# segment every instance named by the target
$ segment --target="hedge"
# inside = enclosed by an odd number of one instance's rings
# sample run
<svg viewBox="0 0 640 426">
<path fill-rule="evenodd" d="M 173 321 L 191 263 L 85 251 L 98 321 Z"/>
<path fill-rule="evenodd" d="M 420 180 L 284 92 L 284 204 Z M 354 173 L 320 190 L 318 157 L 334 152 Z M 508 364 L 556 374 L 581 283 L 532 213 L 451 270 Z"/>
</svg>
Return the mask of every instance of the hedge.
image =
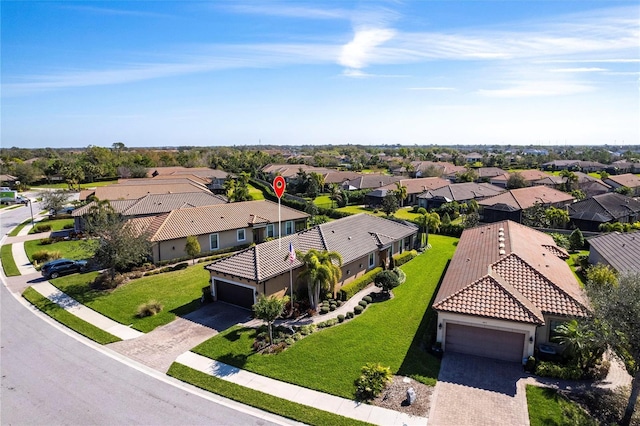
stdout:
<svg viewBox="0 0 640 426">
<path fill-rule="evenodd" d="M 416 257 L 418 254 L 416 250 L 409 250 L 411 251 L 406 251 L 400 254 L 396 255 L 393 256 L 394 263 L 396 267 L 398 267 L 406 263 Z"/>
<path fill-rule="evenodd" d="M 379 272 L 383 270 L 381 267 L 376 267 L 364 275 L 343 286 L 340 290 L 340 296 L 341 300 L 345 301 L 349 299 L 354 295 L 366 287 L 373 282 L 374 278 Z"/>
</svg>

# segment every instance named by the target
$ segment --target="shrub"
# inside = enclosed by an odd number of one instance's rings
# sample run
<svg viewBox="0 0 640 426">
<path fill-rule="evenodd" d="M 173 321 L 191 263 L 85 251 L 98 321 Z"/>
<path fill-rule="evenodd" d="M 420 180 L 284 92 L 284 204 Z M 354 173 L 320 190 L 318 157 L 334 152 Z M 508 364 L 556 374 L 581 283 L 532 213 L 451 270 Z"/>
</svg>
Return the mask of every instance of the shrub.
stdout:
<svg viewBox="0 0 640 426">
<path fill-rule="evenodd" d="M 357 399 L 362 400 L 369 400 L 373 399 L 380 394 L 387 384 L 391 381 L 392 377 L 391 369 L 389 367 L 385 367 L 378 363 L 378 364 L 369 363 L 362 367 L 361 374 L 355 382 L 356 391 L 355 392 Z"/>
<path fill-rule="evenodd" d="M 138 307 L 136 315 L 138 318 L 142 318 L 155 315 L 162 311 L 163 307 L 160 303 L 154 300 L 149 301 L 149 302 L 142 304 Z"/>
<path fill-rule="evenodd" d="M 354 312 L 349 311 L 349 312 L 346 313 L 346 319 L 350 319 L 354 318 Z"/>
<path fill-rule="evenodd" d="M 341 314 L 339 314 L 337 318 L 338 322 L 340 323 L 344 322 L 345 318 L 345 315 Z"/>
<path fill-rule="evenodd" d="M 342 306 L 343 302 L 341 300 L 337 300 L 336 302 L 337 306 L 338 307 Z"/>
<path fill-rule="evenodd" d="M 399 279 L 398 274 L 391 270 L 385 270 L 378 273 L 375 278 L 374 282 L 376 286 L 381 288 L 384 292 L 388 292 L 399 285 Z"/>
<path fill-rule="evenodd" d="M 342 301 L 345 301 L 349 299 L 354 295 L 360 291 L 365 288 L 373 281 L 374 277 L 382 270 L 381 266 L 373 269 L 364 275 L 343 286 L 340 291 Z"/>
<path fill-rule="evenodd" d="M 534 374 L 545 377 L 549 377 L 567 380 L 577 380 L 582 378 L 583 374 L 582 370 L 576 366 L 565 366 L 561 365 L 551 362 L 543 362 L 538 363 Z"/>
<path fill-rule="evenodd" d="M 358 305 L 354 307 L 354 309 L 353 313 L 356 315 L 358 315 L 363 312 L 364 308 L 360 305 Z"/>
<path fill-rule="evenodd" d="M 49 245 L 53 243 L 53 242 L 52 238 L 42 238 L 44 239 L 40 239 L 39 244 L 42 245 Z"/>
<path fill-rule="evenodd" d="M 124 283 L 126 281 L 126 277 L 120 274 L 116 274 L 112 280 L 111 272 L 107 270 L 98 275 L 90 285 L 93 289 L 104 290 L 113 289 Z"/>
<path fill-rule="evenodd" d="M 188 263 L 184 262 L 180 263 L 179 263 L 173 266 L 172 270 L 175 271 L 186 269 L 188 267 Z"/>
<path fill-rule="evenodd" d="M 51 231 L 52 228 L 50 224 L 37 224 L 39 225 L 35 225 L 34 230 L 37 233 L 46 232 Z"/>
<path fill-rule="evenodd" d="M 372 297 L 367 295 L 362 298 L 362 300 L 368 302 L 366 303 L 371 303 L 372 301 Z"/>
<path fill-rule="evenodd" d="M 369 304 L 364 300 L 362 300 L 358 302 L 358 305 L 363 307 L 364 308 Z"/>
<path fill-rule="evenodd" d="M 44 263 L 53 260 L 61 258 L 61 253 L 58 251 L 54 251 L 40 250 L 33 253 L 32 256 L 33 261 L 39 263 Z"/>
<path fill-rule="evenodd" d="M 409 250 L 411 251 L 406 251 L 400 254 L 393 256 L 395 267 L 398 267 L 406 263 L 416 257 L 417 257 L 418 253 L 416 250 Z"/>
<path fill-rule="evenodd" d="M 329 307 L 329 311 L 335 311 L 337 307 L 335 304 L 331 304 Z"/>
<path fill-rule="evenodd" d="M 330 310 L 330 308 L 324 305 L 320 307 L 320 314 L 327 314 Z"/>
</svg>

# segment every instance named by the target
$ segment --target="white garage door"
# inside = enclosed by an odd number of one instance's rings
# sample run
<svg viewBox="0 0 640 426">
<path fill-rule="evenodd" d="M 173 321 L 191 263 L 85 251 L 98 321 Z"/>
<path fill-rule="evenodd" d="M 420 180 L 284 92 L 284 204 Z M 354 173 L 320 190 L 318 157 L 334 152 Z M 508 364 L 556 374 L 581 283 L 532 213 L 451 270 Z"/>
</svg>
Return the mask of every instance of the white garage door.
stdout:
<svg viewBox="0 0 640 426">
<path fill-rule="evenodd" d="M 447 323 L 446 327 L 445 350 L 448 351 L 468 354 L 504 360 L 522 362 L 524 341 L 525 334 L 457 324 Z"/>
</svg>

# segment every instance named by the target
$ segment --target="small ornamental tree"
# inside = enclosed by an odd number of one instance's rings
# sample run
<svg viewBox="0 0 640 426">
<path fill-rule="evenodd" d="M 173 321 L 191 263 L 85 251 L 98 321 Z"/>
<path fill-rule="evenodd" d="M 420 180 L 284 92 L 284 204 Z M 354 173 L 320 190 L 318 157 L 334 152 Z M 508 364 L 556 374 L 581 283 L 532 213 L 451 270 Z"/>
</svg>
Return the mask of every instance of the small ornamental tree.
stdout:
<svg viewBox="0 0 640 426">
<path fill-rule="evenodd" d="M 597 286 L 603 286 L 618 285 L 618 278 L 615 270 L 608 265 L 601 264 L 597 264 L 589 267 L 586 271 L 586 277 L 587 281 Z"/>
<path fill-rule="evenodd" d="M 581 250 L 584 246 L 584 237 L 580 229 L 578 228 L 577 228 L 570 234 L 569 238 L 570 248 L 571 250 L 576 251 Z"/>
<path fill-rule="evenodd" d="M 362 369 L 360 377 L 355 381 L 356 391 L 356 396 L 358 400 L 365 401 L 373 399 L 383 391 L 387 384 L 391 382 L 392 376 L 391 369 L 380 364 L 367 363 Z"/>
<path fill-rule="evenodd" d="M 385 293 L 389 293 L 392 289 L 396 287 L 400 284 L 400 280 L 398 275 L 392 270 L 383 270 L 376 275 L 374 279 L 374 284 L 378 287 L 382 289 Z"/>
<path fill-rule="evenodd" d="M 388 191 L 383 199 L 381 208 L 388 217 L 392 215 L 399 209 L 398 199 L 394 191 Z"/>
<path fill-rule="evenodd" d="M 185 248 L 186 253 L 192 258 L 192 262 L 195 263 L 195 257 L 200 253 L 201 249 L 200 245 L 196 236 L 187 236 Z"/>
<path fill-rule="evenodd" d="M 288 296 L 281 298 L 276 297 L 275 295 L 268 297 L 260 295 L 257 302 L 252 307 L 255 317 L 264 321 L 267 323 L 270 346 L 273 342 L 272 324 L 283 312 L 286 305 L 289 299 Z"/>
<path fill-rule="evenodd" d="M 44 191 L 38 194 L 42 200 L 41 204 L 42 208 L 50 211 L 54 216 L 60 210 L 61 210 L 68 201 L 72 194 L 69 191 L 61 190 L 58 191 Z"/>
</svg>

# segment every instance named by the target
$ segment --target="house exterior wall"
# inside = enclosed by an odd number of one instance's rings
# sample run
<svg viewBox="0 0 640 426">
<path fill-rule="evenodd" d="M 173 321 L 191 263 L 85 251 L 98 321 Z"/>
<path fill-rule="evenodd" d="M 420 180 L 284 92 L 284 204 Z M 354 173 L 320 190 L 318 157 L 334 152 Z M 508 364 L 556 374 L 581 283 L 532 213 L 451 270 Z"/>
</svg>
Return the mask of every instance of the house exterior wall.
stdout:
<svg viewBox="0 0 640 426">
<path fill-rule="evenodd" d="M 550 333 L 553 325 L 557 322 L 565 322 L 571 320 L 567 317 L 548 315 L 544 315 L 545 324 L 538 327 L 536 331 L 535 341 L 536 345 L 545 344 L 549 344 L 553 346 L 559 346 L 558 343 L 554 342 L 550 339 Z"/>
<path fill-rule="evenodd" d="M 438 324 L 436 341 L 442 343 L 442 349 L 446 352 L 446 343 L 445 338 L 446 334 L 447 324 L 451 323 L 476 327 L 486 328 L 504 331 L 522 333 L 525 335 L 522 357 L 525 358 L 533 355 L 536 342 L 530 342 L 529 339 L 536 336 L 536 325 L 481 317 L 445 312 L 438 312 Z"/>
<path fill-rule="evenodd" d="M 186 238 L 154 242 L 152 249 L 153 258 L 154 262 L 168 260 L 188 256 L 185 250 L 186 242 Z M 237 230 L 231 230 L 217 233 L 219 245 L 218 249 L 223 249 L 253 243 L 253 233 L 251 228 L 245 228 L 245 241 L 237 241 Z M 201 253 L 205 253 L 211 251 L 210 242 L 210 234 L 197 235 L 198 241 L 201 249 Z"/>
<path fill-rule="evenodd" d="M 606 265 L 610 265 L 609 264 L 605 259 L 598 251 L 595 247 L 591 246 L 590 248 L 588 262 L 589 260 L 589 264 L 594 265 L 598 264 L 598 263 Z"/>
</svg>

